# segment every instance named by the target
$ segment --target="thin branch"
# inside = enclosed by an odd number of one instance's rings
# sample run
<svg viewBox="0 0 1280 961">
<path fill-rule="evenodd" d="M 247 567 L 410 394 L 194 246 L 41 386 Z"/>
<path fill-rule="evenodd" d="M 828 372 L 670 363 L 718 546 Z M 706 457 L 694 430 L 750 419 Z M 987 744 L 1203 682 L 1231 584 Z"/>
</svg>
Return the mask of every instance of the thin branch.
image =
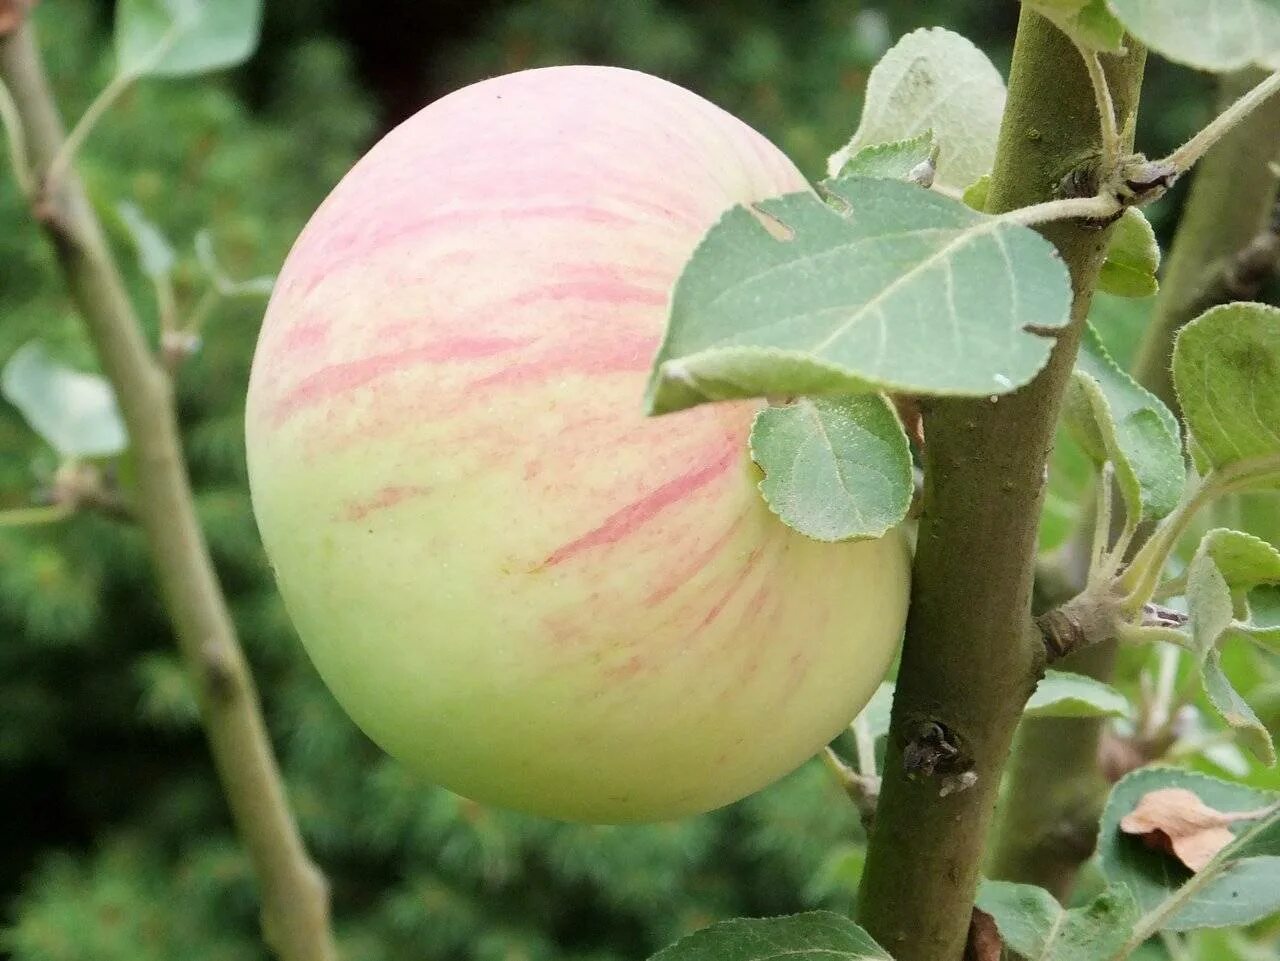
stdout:
<svg viewBox="0 0 1280 961">
<path fill-rule="evenodd" d="M 44 190 L 51 194 L 57 190 L 78 151 L 103 116 L 137 79 L 132 73 L 122 73 L 116 75 L 99 93 L 86 109 L 69 133 L 57 153 L 45 169 Z"/>
<path fill-rule="evenodd" d="M 1240 123 L 1255 109 L 1280 90 L 1280 70 L 1269 76 L 1238 99 L 1206 126 L 1162 161 L 1181 173 L 1189 169 L 1219 140 Z"/>
<path fill-rule="evenodd" d="M 1048 201 L 1020 208 L 998 215 L 1000 220 L 1031 226 L 1063 220 L 1079 219 L 1107 221 L 1123 210 L 1123 205 L 1112 196 L 1101 196 L 1069 198 Z"/>
<path fill-rule="evenodd" d="M 70 505 L 62 504 L 52 504 L 20 508 L 15 508 L 0 511 L 0 528 L 32 526 L 58 522 L 67 519 L 75 513 L 75 509 Z"/>
<path fill-rule="evenodd" d="M 35 185 L 27 153 L 25 133 L 16 105 L 6 85 L 0 80 L 0 124 L 4 128 L 8 142 L 11 166 L 22 196 L 29 200 L 35 192 Z"/>
<path fill-rule="evenodd" d="M 201 681 L 197 688 L 202 722 L 232 817 L 257 877 L 265 939 L 285 961 L 333 961 L 336 951 L 329 927 L 327 885 L 308 857 L 286 802 L 282 777 L 273 754 L 255 688 L 197 518 L 168 376 L 152 356 L 101 225 L 70 162 L 71 157 L 31 23 L 0 39 L 0 77 L 10 90 L 25 132 L 37 180 L 47 186 L 41 198 L 33 198 L 33 213 L 48 235 L 70 294 L 82 315 L 104 371 L 113 384 L 129 435 L 136 472 L 138 518 L 149 548 L 160 589 L 186 668 Z M 56 161 L 67 166 L 56 190 L 49 190 L 49 169 Z"/>
</svg>

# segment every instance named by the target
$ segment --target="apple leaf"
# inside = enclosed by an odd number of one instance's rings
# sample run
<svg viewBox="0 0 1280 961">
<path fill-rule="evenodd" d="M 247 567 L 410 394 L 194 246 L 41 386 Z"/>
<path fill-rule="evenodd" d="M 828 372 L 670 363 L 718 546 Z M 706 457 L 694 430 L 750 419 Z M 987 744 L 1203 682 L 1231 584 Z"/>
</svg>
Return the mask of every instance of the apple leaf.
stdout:
<svg viewBox="0 0 1280 961">
<path fill-rule="evenodd" d="M 1106 0 L 1022 0 L 1025 4 L 1032 7 L 1056 24 L 1062 30 L 1090 49 L 1111 53 L 1123 52 L 1124 27 L 1107 7 Z"/>
<path fill-rule="evenodd" d="M 1006 96 L 1004 80 L 983 52 L 966 38 L 938 27 L 911 31 L 885 54 L 868 76 L 861 122 L 849 143 L 829 159 L 828 174 L 835 178 L 850 158 L 866 146 L 911 138 L 930 128 L 939 146 L 935 183 L 960 191 L 991 170 Z"/>
<path fill-rule="evenodd" d="M 1157 397 L 1138 384 L 1112 361 L 1093 326 L 1086 327 L 1064 409 L 1064 417 L 1077 442 L 1098 463 L 1109 461 L 1115 465 L 1117 482 L 1132 521 L 1159 519 L 1177 507 L 1186 479 L 1178 420 Z"/>
<path fill-rule="evenodd" d="M 892 391 L 919 394 L 985 396 L 1007 393 L 1030 380 L 1049 358 L 1053 331 L 1067 324 L 1071 291 L 1066 269 L 1052 246 L 1032 229 L 973 211 L 963 203 L 900 181 L 855 177 L 835 182 L 829 189 L 833 207 L 805 191 L 729 210 L 702 240 L 675 286 L 667 334 L 657 356 L 645 400 L 649 413 L 667 413 L 710 401 L 745 397 Z"/>
<path fill-rule="evenodd" d="M 895 689 L 894 683 L 886 681 L 881 683 L 859 715 L 866 723 L 868 731 L 874 740 L 888 735 L 890 725 L 892 705 Z"/>
<path fill-rule="evenodd" d="M 844 161 L 843 165 L 835 176 L 839 178 L 858 176 L 905 180 L 924 164 L 930 163 L 936 156 L 937 147 L 931 130 L 926 130 L 910 138 L 865 146 Z"/>
<path fill-rule="evenodd" d="M 125 201 L 118 204 L 118 211 L 122 222 L 128 231 L 136 249 L 141 269 L 146 276 L 153 279 L 161 278 L 169 275 L 175 263 L 175 253 L 164 234 L 157 226 L 146 218 L 135 204 Z"/>
<path fill-rule="evenodd" d="M 1233 595 L 1246 594 L 1263 584 L 1280 584 L 1280 551 L 1265 540 L 1240 531 L 1220 528 L 1207 532 L 1201 540 L 1200 552 L 1211 558 Z"/>
<path fill-rule="evenodd" d="M 1280 66 L 1280 0 L 1109 0 L 1112 12 L 1137 39 L 1169 60 L 1207 71 L 1230 72 L 1252 65 L 1275 69 Z"/>
<path fill-rule="evenodd" d="M 120 74 L 132 76 L 179 76 L 197 74 L 237 65 L 247 59 L 258 45 L 262 17 L 262 0 L 118 0 L 115 17 L 114 40 Z"/>
<path fill-rule="evenodd" d="M 1066 672 L 1047 670 L 1024 709 L 1024 716 L 1036 718 L 1072 718 L 1113 716 L 1124 717 L 1132 714 L 1132 706 L 1125 696 L 1111 686 L 1087 676 Z"/>
<path fill-rule="evenodd" d="M 1110 958 L 1125 945 L 1138 920 L 1138 907 L 1132 893 L 1122 885 L 1112 885 L 1087 904 L 1066 911 L 1047 890 L 1032 885 L 1000 881 L 982 880 L 977 894 L 976 907 L 992 916 L 1006 947 L 1028 961 L 1099 961 Z"/>
<path fill-rule="evenodd" d="M 68 458 L 108 457 L 118 454 L 127 447 L 127 437 L 111 386 L 103 377 L 73 370 L 54 361 L 41 343 L 32 341 L 15 351 L 0 373 L 0 393 L 20 411 L 32 429 L 62 456 Z"/>
<path fill-rule="evenodd" d="M 1280 807 L 1269 816 L 1236 824 L 1233 832 L 1238 837 L 1195 875 L 1173 855 L 1149 845 L 1144 838 L 1120 831 L 1120 822 L 1134 811 L 1146 796 L 1160 789 L 1179 788 L 1193 792 L 1205 805 L 1219 811 L 1254 811 L 1277 803 L 1277 796 L 1241 785 L 1177 768 L 1151 767 L 1132 772 L 1114 786 L 1101 819 L 1097 852 L 1100 866 L 1109 883 L 1126 885 L 1133 893 L 1142 914 L 1142 925 L 1151 929 L 1183 931 L 1197 928 L 1249 924 L 1280 909 Z M 1181 890 L 1193 877 L 1195 882 L 1189 890 Z"/>
<path fill-rule="evenodd" d="M 1154 295 L 1158 289 L 1156 274 L 1161 262 L 1161 253 L 1153 229 L 1144 214 L 1136 207 L 1128 207 L 1114 226 L 1098 282 L 1098 289 L 1117 296 L 1139 298 Z"/>
<path fill-rule="evenodd" d="M 1274 486 L 1280 483 L 1280 308 L 1254 303 L 1233 303 L 1210 309 L 1180 330 L 1173 353 L 1173 378 L 1186 421 L 1205 464 L 1217 470 L 1231 469 L 1237 476 L 1236 488 L 1246 477 Z"/>
<path fill-rule="evenodd" d="M 1275 764 L 1276 758 L 1274 747 L 1267 728 L 1231 684 L 1222 669 L 1219 645 L 1235 625 L 1235 607 L 1230 586 L 1202 541 L 1188 569 L 1186 595 L 1190 613 L 1190 628 L 1193 650 L 1197 658 L 1206 695 L 1212 705 L 1256 756 L 1268 764 Z"/>
<path fill-rule="evenodd" d="M 880 395 L 868 394 L 843 397 L 799 399 L 788 405 L 766 407 L 757 415 L 749 438 L 752 458 L 765 474 L 759 485 L 766 502 L 785 524 L 817 541 L 838 541 L 880 537 L 905 518 L 913 493 L 911 456 L 907 438 L 892 406 Z"/>
<path fill-rule="evenodd" d="M 789 916 L 760 919 L 735 919 L 714 924 L 683 938 L 652 956 L 651 961 L 780 961 L 784 958 L 788 961 L 892 961 L 891 957 L 860 927 L 851 920 L 832 912 L 815 911 Z"/>
</svg>

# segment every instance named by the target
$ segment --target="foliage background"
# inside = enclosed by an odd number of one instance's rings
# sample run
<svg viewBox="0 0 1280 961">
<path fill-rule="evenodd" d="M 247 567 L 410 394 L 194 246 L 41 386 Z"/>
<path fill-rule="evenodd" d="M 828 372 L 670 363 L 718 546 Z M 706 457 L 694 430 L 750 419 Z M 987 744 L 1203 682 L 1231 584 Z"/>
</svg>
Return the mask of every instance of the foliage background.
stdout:
<svg viewBox="0 0 1280 961">
<path fill-rule="evenodd" d="M 507 961 L 635 959 L 720 916 L 781 913 L 817 906 L 849 911 L 861 865 L 862 836 L 856 815 L 819 765 L 810 764 L 770 790 L 714 815 L 640 829 L 567 826 L 490 810 L 413 780 L 368 743 L 336 707 L 305 660 L 272 587 L 247 502 L 241 431 L 243 392 L 262 304 L 241 300 L 218 310 L 179 384 L 183 425 L 206 530 L 255 670 L 303 832 L 332 881 L 343 956 L 358 961 L 401 959 Z M 221 260 L 237 277 L 275 271 L 310 211 L 377 134 L 434 97 L 483 76 L 547 63 L 596 62 L 631 66 L 667 77 L 709 97 L 770 135 L 812 175 L 854 127 L 868 68 L 896 36 L 917 26 L 941 24 L 968 34 L 1002 66 L 1007 63 L 1017 6 L 971 0 L 738 2 L 546 0 L 388 0 L 376 6 L 279 0 L 269 6 L 263 49 L 248 67 L 208 81 L 143 83 L 112 112 L 82 153 L 81 169 L 125 259 L 129 243 L 115 205 L 130 199 L 163 228 L 182 252 L 178 296 L 188 309 L 203 289 L 190 242 L 199 229 L 211 229 Z M 136 531 L 88 515 L 60 525 L 0 533 L 0 954 L 21 961 L 237 961 L 261 958 L 252 877 L 235 843 Z M 43 244 L 8 177 L 0 178 L 0 360 L 37 335 L 86 369 L 94 362 Z M 38 24 L 64 114 L 74 118 L 110 76 L 109 1 L 50 0 L 38 8 Z M 1141 142 L 1154 154 L 1169 148 L 1211 115 L 1209 79 L 1156 62 L 1149 73 Z M 56 465 L 11 408 L 0 405 L 0 507 L 23 505 Z M 1280 716 L 1280 672 L 1257 656 L 1229 668 L 1271 721 Z M 1078 473 L 1067 452 L 1061 458 L 1046 540 L 1063 536 Z M 1107 333 L 1120 354 L 1130 345 L 1141 313 L 1122 306 Z M 1181 195 L 1177 190 L 1152 218 L 1167 239 Z M 133 291 L 154 324 L 153 300 L 136 269 Z M 1203 958 L 1226 959 L 1234 949 L 1211 934 Z M 1274 500 L 1249 507 L 1262 519 L 1275 518 Z"/>
</svg>

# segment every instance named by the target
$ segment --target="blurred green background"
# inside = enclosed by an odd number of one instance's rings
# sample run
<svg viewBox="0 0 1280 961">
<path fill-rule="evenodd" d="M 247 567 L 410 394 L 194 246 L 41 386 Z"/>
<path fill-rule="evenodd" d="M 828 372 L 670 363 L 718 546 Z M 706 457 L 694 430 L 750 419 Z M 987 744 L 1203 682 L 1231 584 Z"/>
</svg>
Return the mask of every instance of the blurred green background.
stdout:
<svg viewBox="0 0 1280 961">
<path fill-rule="evenodd" d="M 1003 70 L 1007 64 L 1018 4 L 967 0 L 860 3 L 856 0 L 696 2 L 689 0 L 392 0 L 364 3 L 268 1 L 263 47 L 247 67 L 208 80 L 143 83 L 112 111 L 81 154 L 81 170 L 131 273 L 137 301 L 154 325 L 154 301 L 134 263 L 116 205 L 130 200 L 164 229 L 181 253 L 177 296 L 188 308 L 201 291 L 192 238 L 207 227 L 223 263 L 236 277 L 274 272 L 312 209 L 374 138 L 431 99 L 483 76 L 549 63 L 590 62 L 633 66 L 680 82 L 739 115 L 776 140 L 811 176 L 854 129 L 868 69 L 897 35 L 919 26 L 945 25 L 971 36 Z M 679 935 L 719 917 L 851 906 L 862 859 L 862 832 L 852 808 L 815 763 L 771 789 L 719 813 L 640 829 L 569 826 L 490 810 L 415 781 L 368 743 L 337 708 L 306 662 L 271 584 L 247 500 L 241 419 L 244 390 L 262 302 L 248 299 L 219 308 L 179 382 L 181 413 L 205 527 L 257 676 L 294 805 L 309 844 L 331 879 L 343 956 L 354 961 L 510 961 L 639 959 Z M 252 879 L 233 837 L 137 531 L 86 515 L 64 524 L 0 534 L 0 955 L 21 961 L 238 961 L 261 957 Z M 21 343 L 39 336 L 72 362 L 90 369 L 94 361 L 44 245 L 6 172 L 0 179 L 0 363 Z M 75 118 L 111 75 L 110 2 L 44 0 L 36 19 L 64 115 Z M 1155 62 L 1149 74 L 1140 140 L 1152 154 L 1171 147 L 1211 115 L 1209 78 Z M 10 406 L 0 404 L 0 508 L 26 504 L 57 465 Z M 1177 190 L 1152 215 L 1166 237 L 1181 197 Z"/>
</svg>

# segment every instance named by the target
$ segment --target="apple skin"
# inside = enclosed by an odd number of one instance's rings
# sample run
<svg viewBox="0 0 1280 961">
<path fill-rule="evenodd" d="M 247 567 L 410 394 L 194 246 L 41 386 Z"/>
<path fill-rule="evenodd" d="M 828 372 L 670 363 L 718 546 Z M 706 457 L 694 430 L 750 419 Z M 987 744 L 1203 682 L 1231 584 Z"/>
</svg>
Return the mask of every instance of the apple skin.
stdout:
<svg viewBox="0 0 1280 961">
<path fill-rule="evenodd" d="M 346 176 L 309 222 L 283 268 L 260 335 L 246 404 L 249 471 L 255 513 L 288 610 L 316 667 L 343 706 L 376 743 L 428 778 L 479 801 L 563 819 L 613 823 L 667 819 L 708 810 L 746 796 L 796 767 L 847 726 L 886 673 L 902 632 L 908 596 L 909 553 L 900 531 L 874 541 L 820 545 L 788 530 L 764 505 L 745 443 L 757 404 L 713 405 L 655 419 L 642 417 L 642 390 L 665 323 L 669 291 L 701 236 L 729 206 L 806 188 L 806 181 L 775 146 L 715 105 L 657 78 L 623 69 L 579 66 L 531 70 L 478 83 L 433 103 L 385 137 Z"/>
</svg>

